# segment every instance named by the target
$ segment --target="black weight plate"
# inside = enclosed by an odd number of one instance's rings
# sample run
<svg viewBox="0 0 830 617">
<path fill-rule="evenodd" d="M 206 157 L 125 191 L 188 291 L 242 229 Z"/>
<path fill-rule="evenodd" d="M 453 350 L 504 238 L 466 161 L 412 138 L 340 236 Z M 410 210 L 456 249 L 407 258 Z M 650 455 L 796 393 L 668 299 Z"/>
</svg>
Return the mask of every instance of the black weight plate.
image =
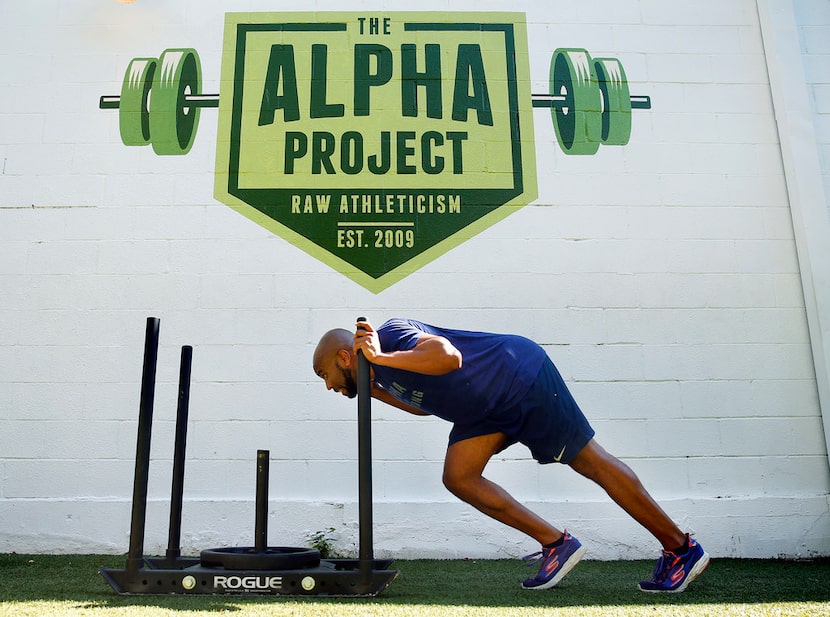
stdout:
<svg viewBox="0 0 830 617">
<path fill-rule="evenodd" d="M 288 570 L 314 568 L 320 565 L 320 553 L 317 549 L 290 547 L 268 547 L 262 550 L 258 550 L 254 547 L 225 547 L 202 550 L 199 558 L 203 567 L 223 567 L 227 570 Z"/>
</svg>

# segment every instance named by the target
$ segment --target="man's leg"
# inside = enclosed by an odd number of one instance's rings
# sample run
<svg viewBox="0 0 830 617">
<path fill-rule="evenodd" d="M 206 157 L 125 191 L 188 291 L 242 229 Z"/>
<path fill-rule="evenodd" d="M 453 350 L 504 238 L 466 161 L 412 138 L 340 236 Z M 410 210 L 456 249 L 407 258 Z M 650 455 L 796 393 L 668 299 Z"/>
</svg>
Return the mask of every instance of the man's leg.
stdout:
<svg viewBox="0 0 830 617">
<path fill-rule="evenodd" d="M 502 432 L 468 439 L 454 443 L 448 448 L 444 466 L 443 481 L 447 489 L 459 498 L 494 519 L 525 533 L 543 545 L 555 542 L 563 536 L 563 532 L 553 526 L 518 502 L 502 488 L 482 476 L 483 471 L 492 456 L 501 450 L 507 438 Z"/>
<path fill-rule="evenodd" d="M 539 571 L 534 577 L 526 579 L 522 584 L 523 589 L 544 590 L 557 585 L 573 568 L 585 554 L 585 550 L 577 540 L 554 527 L 519 503 L 499 486 L 482 477 L 482 473 L 489 459 L 505 445 L 506 435 L 499 433 L 457 441 L 448 449 L 444 470 L 444 484 L 454 494 L 487 515 L 536 539 L 542 546 L 542 550 L 526 558 L 530 565 L 539 564 Z"/>
<path fill-rule="evenodd" d="M 686 539 L 685 535 L 654 500 L 645 489 L 636 475 L 627 465 L 607 452 L 592 439 L 569 464 L 575 471 L 599 484 L 619 506 L 656 537 L 665 550 L 672 550 L 685 545 Z"/>
</svg>

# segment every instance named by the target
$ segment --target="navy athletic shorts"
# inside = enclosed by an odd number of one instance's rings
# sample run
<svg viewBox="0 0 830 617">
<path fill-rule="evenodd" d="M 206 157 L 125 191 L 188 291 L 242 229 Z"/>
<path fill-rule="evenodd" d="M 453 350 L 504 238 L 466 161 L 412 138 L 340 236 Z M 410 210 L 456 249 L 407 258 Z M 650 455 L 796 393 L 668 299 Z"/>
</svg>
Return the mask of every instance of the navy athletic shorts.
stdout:
<svg viewBox="0 0 830 617">
<path fill-rule="evenodd" d="M 521 443 L 529 448 L 534 459 L 543 464 L 556 462 L 568 464 L 594 436 L 595 432 L 573 398 L 557 369 L 550 359 L 546 358 L 534 383 L 520 403 L 506 410 L 496 411 L 483 420 L 469 425 L 455 423 L 449 437 L 449 445 L 471 438 L 500 432 L 509 436 L 505 448 L 516 443 Z"/>
</svg>

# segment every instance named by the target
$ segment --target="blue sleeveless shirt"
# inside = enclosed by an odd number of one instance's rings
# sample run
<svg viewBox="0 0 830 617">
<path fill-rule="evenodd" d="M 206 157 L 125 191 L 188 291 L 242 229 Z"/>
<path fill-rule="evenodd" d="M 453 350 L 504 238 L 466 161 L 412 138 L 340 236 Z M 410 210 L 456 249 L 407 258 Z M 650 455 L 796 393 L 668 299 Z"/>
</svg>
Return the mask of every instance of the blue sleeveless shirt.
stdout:
<svg viewBox="0 0 830 617">
<path fill-rule="evenodd" d="M 440 376 L 424 375 L 399 369 L 374 365 L 375 382 L 397 399 L 408 405 L 451 422 L 468 423 L 487 416 L 491 411 L 504 410 L 514 406 L 523 398 L 535 380 L 547 355 L 543 349 L 533 341 L 520 336 L 440 328 L 410 319 L 393 318 L 382 325 L 378 332 L 382 352 L 412 350 L 421 334 L 442 336 L 450 341 L 462 354 L 462 368 Z"/>
</svg>

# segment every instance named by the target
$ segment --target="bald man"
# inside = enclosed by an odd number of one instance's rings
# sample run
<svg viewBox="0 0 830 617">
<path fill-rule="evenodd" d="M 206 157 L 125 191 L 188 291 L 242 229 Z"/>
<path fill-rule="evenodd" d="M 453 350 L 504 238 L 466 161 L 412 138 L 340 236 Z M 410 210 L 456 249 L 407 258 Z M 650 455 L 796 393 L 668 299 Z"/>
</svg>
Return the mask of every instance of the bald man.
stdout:
<svg viewBox="0 0 830 617">
<path fill-rule="evenodd" d="M 600 485 L 610 497 L 659 541 L 663 549 L 651 580 L 639 582 L 639 590 L 651 592 L 681 592 L 707 568 L 709 557 L 697 541 L 682 532 L 647 492 L 631 468 L 605 451 L 594 439 L 594 432 L 545 351 L 534 342 L 520 336 L 439 328 L 415 320 L 392 318 L 376 330 L 367 322 L 361 322 L 355 333 L 344 329 L 329 330 L 320 340 L 313 356 L 313 367 L 328 389 L 353 399 L 357 393 L 357 351 L 362 351 L 371 365 L 372 397 L 415 415 L 433 415 L 453 423 L 442 474 L 444 484 L 451 493 L 490 517 L 528 535 L 541 545 L 541 550 L 525 558 L 531 565 L 540 563 L 537 575 L 522 582 L 523 589 L 543 590 L 557 585 L 585 554 L 585 548 L 566 530 L 557 528 L 515 500 L 506 490 L 483 477 L 483 470 L 493 456 L 516 442 L 525 445 L 539 464 L 563 463 Z"/>
</svg>

